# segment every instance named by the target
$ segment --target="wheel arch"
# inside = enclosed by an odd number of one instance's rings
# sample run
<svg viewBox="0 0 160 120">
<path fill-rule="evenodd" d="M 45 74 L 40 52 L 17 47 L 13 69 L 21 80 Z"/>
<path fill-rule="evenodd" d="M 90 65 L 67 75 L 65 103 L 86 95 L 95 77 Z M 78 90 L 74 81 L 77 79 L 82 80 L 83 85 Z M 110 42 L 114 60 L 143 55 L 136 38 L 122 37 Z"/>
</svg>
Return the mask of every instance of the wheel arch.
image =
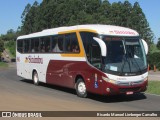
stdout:
<svg viewBox="0 0 160 120">
<path fill-rule="evenodd" d="M 34 68 L 32 71 L 32 80 L 33 78 L 34 72 L 37 72 L 38 73 L 37 69 Z"/>
<path fill-rule="evenodd" d="M 85 81 L 83 75 L 79 74 L 77 74 L 75 78 L 75 85 L 80 77 L 81 78 L 82 78 L 85 83 Z"/>
<path fill-rule="evenodd" d="M 81 78 L 84 82 L 86 85 L 87 88 L 87 85 L 84 75 L 80 74 L 78 74 L 75 76 L 74 83 L 74 88 L 76 88 L 76 84 L 79 78 Z"/>
</svg>

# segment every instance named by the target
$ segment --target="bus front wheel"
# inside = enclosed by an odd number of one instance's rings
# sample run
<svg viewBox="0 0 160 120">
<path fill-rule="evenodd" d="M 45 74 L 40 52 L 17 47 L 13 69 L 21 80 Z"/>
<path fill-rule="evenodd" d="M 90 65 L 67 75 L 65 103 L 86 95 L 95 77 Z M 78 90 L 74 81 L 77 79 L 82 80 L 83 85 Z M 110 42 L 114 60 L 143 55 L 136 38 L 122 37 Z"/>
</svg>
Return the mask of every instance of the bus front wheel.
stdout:
<svg viewBox="0 0 160 120">
<path fill-rule="evenodd" d="M 83 98 L 87 97 L 86 85 L 85 84 L 84 80 L 82 78 L 78 78 L 76 85 L 76 92 L 78 96 Z"/>
<path fill-rule="evenodd" d="M 33 74 L 33 80 L 34 84 L 38 86 L 39 84 L 39 79 L 38 74 L 35 70 Z"/>
</svg>

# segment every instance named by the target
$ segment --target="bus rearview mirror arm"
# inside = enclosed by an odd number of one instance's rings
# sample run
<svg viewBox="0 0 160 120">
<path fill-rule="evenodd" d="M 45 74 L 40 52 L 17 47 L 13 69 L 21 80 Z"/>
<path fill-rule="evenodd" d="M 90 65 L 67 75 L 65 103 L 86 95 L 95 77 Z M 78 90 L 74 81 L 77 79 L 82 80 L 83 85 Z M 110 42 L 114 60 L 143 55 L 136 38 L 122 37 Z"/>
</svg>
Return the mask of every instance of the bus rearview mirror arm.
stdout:
<svg viewBox="0 0 160 120">
<path fill-rule="evenodd" d="M 101 55 L 104 57 L 106 57 L 107 53 L 107 49 L 106 45 L 104 41 L 96 37 L 93 37 L 93 38 L 97 43 L 98 41 L 98 43 L 100 46 L 101 51 Z"/>
<path fill-rule="evenodd" d="M 146 56 L 148 53 L 148 45 L 146 41 L 142 39 L 141 39 L 145 50 Z"/>
</svg>

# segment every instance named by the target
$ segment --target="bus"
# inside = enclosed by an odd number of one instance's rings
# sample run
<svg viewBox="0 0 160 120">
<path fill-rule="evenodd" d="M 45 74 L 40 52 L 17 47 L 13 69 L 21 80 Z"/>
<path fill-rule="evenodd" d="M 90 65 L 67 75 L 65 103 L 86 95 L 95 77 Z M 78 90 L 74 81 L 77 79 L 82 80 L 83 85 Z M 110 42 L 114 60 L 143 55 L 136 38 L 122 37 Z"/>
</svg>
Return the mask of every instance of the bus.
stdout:
<svg viewBox="0 0 160 120">
<path fill-rule="evenodd" d="M 140 36 L 136 31 L 129 28 L 122 27 L 118 26 L 106 25 L 94 24 L 90 25 L 83 25 L 69 26 L 50 29 L 43 30 L 43 31 L 17 37 L 16 59 L 17 63 L 17 75 L 25 79 L 32 80 L 35 85 L 38 85 L 40 82 L 74 89 L 79 97 L 87 97 L 87 93 L 93 93 L 103 95 L 113 95 L 122 94 L 129 95 L 137 93 L 143 92 L 147 89 L 148 83 L 148 76 L 146 55 L 148 52 L 148 45 Z"/>
</svg>

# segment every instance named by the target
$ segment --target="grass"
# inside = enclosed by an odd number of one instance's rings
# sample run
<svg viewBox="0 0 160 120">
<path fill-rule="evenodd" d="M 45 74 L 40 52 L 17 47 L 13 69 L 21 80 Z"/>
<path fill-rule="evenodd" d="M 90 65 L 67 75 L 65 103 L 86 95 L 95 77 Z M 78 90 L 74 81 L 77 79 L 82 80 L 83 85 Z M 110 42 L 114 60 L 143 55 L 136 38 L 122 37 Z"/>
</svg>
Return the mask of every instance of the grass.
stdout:
<svg viewBox="0 0 160 120">
<path fill-rule="evenodd" d="M 146 92 L 147 93 L 155 94 L 160 95 L 160 81 L 149 81 L 148 86 L 148 88 Z"/>
<path fill-rule="evenodd" d="M 4 62 L 0 62 L 0 68 L 4 68 L 8 67 L 8 64 Z"/>
</svg>

